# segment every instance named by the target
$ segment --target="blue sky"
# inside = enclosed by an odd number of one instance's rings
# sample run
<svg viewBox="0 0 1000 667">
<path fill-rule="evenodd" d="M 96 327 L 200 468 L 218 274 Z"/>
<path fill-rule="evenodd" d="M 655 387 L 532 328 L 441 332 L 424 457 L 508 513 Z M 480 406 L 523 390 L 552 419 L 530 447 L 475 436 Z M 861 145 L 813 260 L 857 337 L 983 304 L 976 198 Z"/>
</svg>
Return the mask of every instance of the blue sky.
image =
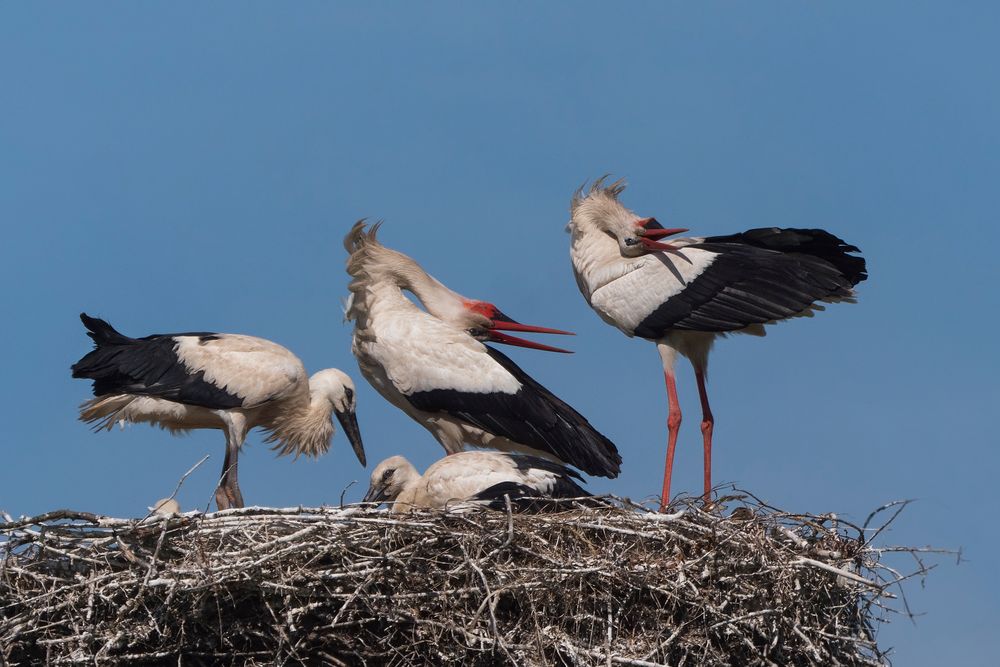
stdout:
<svg viewBox="0 0 1000 667">
<path fill-rule="evenodd" d="M 792 511 L 836 512 L 858 520 L 889 499 L 918 498 L 886 536 L 888 542 L 963 547 L 967 563 L 944 562 L 923 587 L 910 585 L 911 607 L 926 613 L 914 624 L 900 617 L 880 634 L 900 665 L 995 664 L 993 642 L 1000 618 L 1000 585 L 992 563 L 1000 546 L 991 512 L 999 455 L 992 413 L 998 404 L 995 296 L 1000 124 L 1000 12 L 990 3 L 435 3 L 393 3 L 5 5 L 0 11 L 0 206 L 4 376 L 0 396 L 5 424 L 0 506 L 15 515 L 65 507 L 122 515 L 140 514 L 205 453 L 213 457 L 188 479 L 178 498 L 186 508 L 207 504 L 222 461 L 223 438 L 212 431 L 179 438 L 144 426 L 94 435 L 74 417 L 90 386 L 70 379 L 68 366 L 90 348 L 76 315 L 82 310 L 105 317 L 127 334 L 195 330 L 249 333 L 277 340 L 300 355 L 310 370 L 336 365 L 359 382 L 359 417 L 370 463 L 401 452 L 423 467 L 442 453 L 430 436 L 379 397 L 358 375 L 340 305 L 346 284 L 341 237 L 359 217 L 385 218 L 382 239 L 467 296 L 491 300 L 520 321 L 574 330 L 573 357 L 513 350 L 514 359 L 616 441 L 626 462 L 619 480 L 594 480 L 590 488 L 639 498 L 656 494 L 661 480 L 666 400 L 654 345 L 622 336 L 592 314 L 573 284 L 565 232 L 569 196 L 580 183 L 609 172 L 630 180 L 624 201 L 638 212 L 697 233 L 728 233 L 763 225 L 823 227 L 862 247 L 872 276 L 860 289 L 860 302 L 772 328 L 766 338 L 737 337 L 718 343 L 711 362 L 710 389 L 716 416 L 715 474 Z M 361 497 L 366 477 L 341 435 L 320 461 L 275 459 L 254 433 L 241 459 L 240 482 L 249 504 L 322 504 Z M 689 368 L 681 366 L 679 388 L 686 417 L 679 442 L 675 489 L 697 492 L 700 477 L 697 393 Z"/>
</svg>

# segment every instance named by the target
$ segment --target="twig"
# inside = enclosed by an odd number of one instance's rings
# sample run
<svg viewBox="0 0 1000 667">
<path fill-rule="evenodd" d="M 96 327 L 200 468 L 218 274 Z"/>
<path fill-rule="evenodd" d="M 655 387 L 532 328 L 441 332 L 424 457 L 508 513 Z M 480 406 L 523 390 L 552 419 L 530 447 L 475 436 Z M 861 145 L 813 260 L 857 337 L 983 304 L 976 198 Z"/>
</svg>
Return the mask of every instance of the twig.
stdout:
<svg viewBox="0 0 1000 667">
<path fill-rule="evenodd" d="M 872 627 L 898 613 L 914 614 L 894 595 L 931 570 L 936 549 L 871 544 L 871 531 L 829 516 L 780 512 L 744 496 L 725 496 L 710 513 L 697 498 L 674 500 L 675 513 L 664 518 L 631 501 L 609 498 L 605 507 L 551 506 L 555 513 L 520 514 L 507 502 L 503 511 L 421 512 L 397 516 L 360 505 L 312 508 L 244 508 L 147 520 L 121 519 L 65 510 L 0 523 L 0 662 L 5 664 L 158 663 L 183 659 L 268 664 L 534 664 L 627 665 L 766 664 L 777 654 L 785 664 L 880 665 L 883 661 Z"/>
<path fill-rule="evenodd" d="M 206 454 L 180 477 L 173 491 L 165 500 L 173 500 L 181 488 L 184 482 L 187 478 L 191 474 L 206 461 L 211 457 Z M 147 515 L 143 518 L 147 518 L 151 516 L 155 513 L 155 509 L 151 509 Z"/>
</svg>

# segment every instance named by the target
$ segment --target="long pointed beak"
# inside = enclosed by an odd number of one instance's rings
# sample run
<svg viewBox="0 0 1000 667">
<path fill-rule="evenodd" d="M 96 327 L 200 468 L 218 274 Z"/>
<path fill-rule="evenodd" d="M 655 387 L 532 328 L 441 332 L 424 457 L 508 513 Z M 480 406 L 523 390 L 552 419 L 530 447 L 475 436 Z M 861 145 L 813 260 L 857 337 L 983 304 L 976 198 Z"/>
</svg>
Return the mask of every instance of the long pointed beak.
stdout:
<svg viewBox="0 0 1000 667">
<path fill-rule="evenodd" d="M 552 346 L 547 345 L 524 339 L 500 333 L 496 331 L 490 330 L 487 334 L 488 339 L 493 342 L 539 350 L 546 351 L 571 354 L 572 351 Z M 567 332 L 557 332 L 561 334 Z"/>
<path fill-rule="evenodd" d="M 379 503 L 384 502 L 387 498 L 384 487 L 378 487 L 374 486 L 371 486 L 362 500 L 362 502 L 371 503 Z"/>
<path fill-rule="evenodd" d="M 641 244 L 645 249 L 652 250 L 677 250 L 677 247 L 671 244 L 658 242 L 652 239 L 663 238 L 686 232 L 689 230 L 685 228 L 647 228 L 639 230 L 639 239 Z"/>
<path fill-rule="evenodd" d="M 366 466 L 366 457 L 356 416 L 356 413 L 352 410 L 335 411 L 336 416 L 358 459 L 362 466 Z"/>
<path fill-rule="evenodd" d="M 494 318 L 493 323 L 493 328 L 499 330 L 503 330 L 538 333 L 564 335 L 575 335 L 573 332 L 530 325 L 525 325 L 509 319 L 502 319 Z"/>
<path fill-rule="evenodd" d="M 492 317 L 492 327 L 488 333 L 488 338 L 494 342 L 545 351 L 564 353 L 573 353 L 571 351 L 500 333 L 498 330 L 561 335 L 576 335 L 571 332 L 550 328 L 522 324 L 510 318 L 498 310 Z"/>
<path fill-rule="evenodd" d="M 641 233 L 641 235 L 647 238 L 662 238 L 667 236 L 671 236 L 689 231 L 687 228 L 666 228 L 668 229 L 659 228 L 657 229 L 644 229 Z"/>
</svg>

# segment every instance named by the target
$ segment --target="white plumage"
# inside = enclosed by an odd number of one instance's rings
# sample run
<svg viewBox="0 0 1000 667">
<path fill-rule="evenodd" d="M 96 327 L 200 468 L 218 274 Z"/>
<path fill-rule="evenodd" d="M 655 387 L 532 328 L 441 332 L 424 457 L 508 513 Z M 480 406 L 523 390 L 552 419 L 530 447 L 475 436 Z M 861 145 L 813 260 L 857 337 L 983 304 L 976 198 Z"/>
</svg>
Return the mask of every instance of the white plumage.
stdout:
<svg viewBox="0 0 1000 667">
<path fill-rule="evenodd" d="M 148 508 L 151 513 L 163 517 L 169 517 L 178 515 L 182 512 L 179 504 L 174 498 L 164 498 L 155 502 L 154 505 Z"/>
<path fill-rule="evenodd" d="M 594 475 L 617 476 L 621 462 L 614 445 L 575 410 L 549 392 L 498 350 L 483 344 L 483 340 L 546 350 L 562 351 L 499 332 L 503 330 L 566 333 L 517 323 L 489 303 L 468 299 L 449 289 L 422 270 L 411 258 L 381 245 L 376 238 L 377 225 L 368 231 L 358 222 L 344 241 L 350 254 L 347 267 L 352 279 L 347 317 L 355 322 L 352 348 L 363 376 L 391 403 L 429 430 L 450 455 L 462 451 L 465 445 L 529 453 L 572 465 Z M 412 292 L 428 310 L 419 309 L 403 292 Z"/>
<path fill-rule="evenodd" d="M 244 506 L 237 478 L 238 453 L 249 430 L 258 426 L 268 430 L 267 442 L 273 442 L 279 454 L 318 456 L 328 450 L 334 430 L 330 417 L 336 414 L 361 464 L 366 461 L 355 414 L 354 385 L 348 376 L 337 369 L 326 369 L 308 377 L 300 360 L 286 348 L 267 340 L 250 336 L 206 332 L 154 335 L 138 339 L 123 336 L 105 321 L 82 314 L 81 318 L 96 346 L 72 367 L 73 377 L 92 379 L 95 398 L 81 405 L 80 419 L 109 430 L 115 423 L 148 422 L 176 432 L 198 429 L 220 429 L 226 432 L 227 449 L 216 500 L 220 509 Z"/>
<path fill-rule="evenodd" d="M 667 453 L 661 503 L 668 504 L 674 451 L 681 420 L 674 375 L 676 355 L 686 356 L 694 367 L 703 412 L 704 490 L 706 501 L 711 491 L 711 452 L 714 421 L 705 385 L 709 352 L 716 338 L 731 332 L 764 335 L 764 325 L 792 317 L 809 316 L 824 307 L 819 302 L 854 301 L 853 286 L 867 277 L 864 259 L 850 254 L 859 249 L 820 229 L 763 228 L 725 236 L 679 238 L 665 244 L 656 240 L 688 230 L 663 228 L 654 218 L 641 218 L 618 201 L 625 184 L 621 180 L 605 187 L 601 178 L 588 192 L 578 191 L 571 202 L 571 257 L 576 281 L 587 302 L 603 320 L 627 334 L 655 341 L 663 367 L 669 402 Z"/>
<path fill-rule="evenodd" d="M 401 456 L 393 456 L 381 462 L 372 472 L 370 486 L 363 502 L 392 502 L 392 513 L 402 513 L 421 508 L 440 508 L 461 506 L 466 504 L 502 508 L 506 503 L 504 495 L 519 507 L 535 505 L 541 498 L 578 498 L 589 496 L 573 479 L 580 480 L 576 473 L 558 464 L 540 458 L 495 452 L 473 452 L 469 451 L 447 456 L 434 463 L 421 475 L 408 460 Z"/>
</svg>

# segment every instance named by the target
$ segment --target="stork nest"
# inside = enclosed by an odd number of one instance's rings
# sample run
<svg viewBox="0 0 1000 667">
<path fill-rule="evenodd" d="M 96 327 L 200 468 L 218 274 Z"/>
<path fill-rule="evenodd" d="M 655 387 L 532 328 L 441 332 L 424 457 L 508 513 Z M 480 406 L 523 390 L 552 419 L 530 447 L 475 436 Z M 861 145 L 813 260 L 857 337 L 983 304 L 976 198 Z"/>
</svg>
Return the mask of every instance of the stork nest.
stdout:
<svg viewBox="0 0 1000 667">
<path fill-rule="evenodd" d="M 0 655 L 2 664 L 291 664 L 405 665 L 414 664 L 523 665 L 881 665 L 887 660 L 876 644 L 875 628 L 892 610 L 905 611 L 901 581 L 926 572 L 918 549 L 873 546 L 880 529 L 852 525 L 835 517 L 784 513 L 743 494 L 725 497 L 708 512 L 695 500 L 676 502 L 672 514 L 659 514 L 625 500 L 610 498 L 602 509 L 568 503 L 556 513 L 521 515 L 510 511 L 424 512 L 401 516 L 356 506 L 341 508 L 246 509 L 127 520 L 65 510 L 0 524 Z M 909 576 L 886 564 L 901 552 L 916 557 Z M 883 515 L 897 515 L 903 504 L 897 502 Z"/>
</svg>

